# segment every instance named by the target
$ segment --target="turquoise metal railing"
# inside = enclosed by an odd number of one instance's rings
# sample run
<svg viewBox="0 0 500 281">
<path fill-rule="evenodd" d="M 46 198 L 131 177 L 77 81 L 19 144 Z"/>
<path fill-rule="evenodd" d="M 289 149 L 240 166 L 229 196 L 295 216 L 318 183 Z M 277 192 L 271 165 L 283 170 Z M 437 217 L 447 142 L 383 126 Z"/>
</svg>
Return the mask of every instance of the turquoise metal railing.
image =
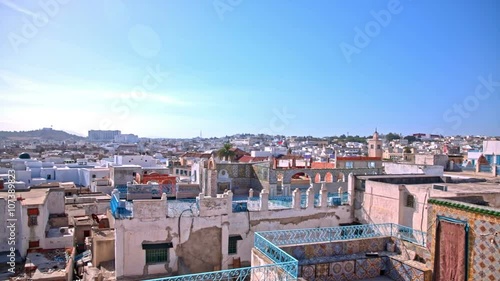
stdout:
<svg viewBox="0 0 500 281">
<path fill-rule="evenodd" d="M 229 281 L 227 280 L 236 281 L 244 281 L 248 280 L 257 281 L 290 281 L 298 279 L 287 272 L 290 270 L 297 268 L 297 262 L 293 263 L 276 265 L 271 265 L 251 267 L 236 269 L 204 273 L 179 276 L 147 280 L 150 281 Z"/>
<path fill-rule="evenodd" d="M 426 246 L 427 233 L 417 230 L 404 226 L 396 224 L 392 224 L 391 236 L 422 246 Z"/>
<path fill-rule="evenodd" d="M 340 227 L 288 230 L 257 232 L 254 236 L 254 247 L 274 263 L 273 264 L 229 270 L 171 277 L 148 280 L 149 281 L 207 281 L 211 280 L 218 281 L 227 280 L 244 281 L 248 280 L 265 281 L 274 281 L 283 280 L 288 281 L 297 280 L 298 272 L 298 261 L 279 247 L 298 244 L 320 243 L 356 239 L 361 239 L 379 237 L 393 237 L 411 242 L 421 246 L 426 246 L 426 233 L 408 227 L 390 223 L 385 224 L 377 224 L 346 226 Z"/>
<path fill-rule="evenodd" d="M 255 233 L 254 238 L 254 247 L 264 254 L 264 255 L 277 264 L 288 263 L 292 263 L 297 262 L 297 260 L 281 249 L 276 245 L 271 242 L 258 233 Z M 297 272 L 298 268 L 294 267 L 288 268 L 287 269 L 292 276 L 297 276 Z"/>
<path fill-rule="evenodd" d="M 371 238 L 380 237 L 393 237 L 408 241 L 421 246 L 426 246 L 426 233 L 403 226 L 395 224 L 388 223 L 386 224 L 378 224 L 358 225 L 327 228 L 300 229 L 296 230 L 267 231 L 258 233 L 263 237 L 276 246 L 282 246 L 300 244 L 321 243 L 346 240 Z"/>
</svg>

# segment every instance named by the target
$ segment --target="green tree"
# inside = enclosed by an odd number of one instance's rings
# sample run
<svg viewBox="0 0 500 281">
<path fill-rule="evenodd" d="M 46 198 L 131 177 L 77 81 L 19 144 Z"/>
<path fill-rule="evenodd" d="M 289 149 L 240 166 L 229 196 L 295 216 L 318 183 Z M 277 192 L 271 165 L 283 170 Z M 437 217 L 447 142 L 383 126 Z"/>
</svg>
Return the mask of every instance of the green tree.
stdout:
<svg viewBox="0 0 500 281">
<path fill-rule="evenodd" d="M 407 140 L 408 140 L 408 141 L 410 144 L 418 140 L 417 139 L 415 136 L 407 136 L 403 138 Z"/>
<path fill-rule="evenodd" d="M 388 140 L 389 142 L 394 140 L 396 139 L 400 139 L 400 135 L 394 133 L 390 133 L 386 135 L 387 142 Z"/>
<path fill-rule="evenodd" d="M 217 151 L 217 155 L 220 159 L 224 159 L 225 161 L 232 160 L 233 160 L 234 156 L 235 156 L 235 152 L 232 150 L 233 146 L 231 143 L 225 143 L 222 148 L 221 148 Z"/>
</svg>

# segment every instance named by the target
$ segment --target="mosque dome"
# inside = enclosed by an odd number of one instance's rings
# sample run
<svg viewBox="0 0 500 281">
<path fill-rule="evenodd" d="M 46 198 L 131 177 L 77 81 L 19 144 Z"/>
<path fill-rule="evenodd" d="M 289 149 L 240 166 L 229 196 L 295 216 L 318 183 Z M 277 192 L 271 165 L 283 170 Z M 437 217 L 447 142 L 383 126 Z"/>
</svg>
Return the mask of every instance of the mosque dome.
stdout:
<svg viewBox="0 0 500 281">
<path fill-rule="evenodd" d="M 31 157 L 28 153 L 24 152 L 19 155 L 19 159 L 31 159 Z"/>
</svg>

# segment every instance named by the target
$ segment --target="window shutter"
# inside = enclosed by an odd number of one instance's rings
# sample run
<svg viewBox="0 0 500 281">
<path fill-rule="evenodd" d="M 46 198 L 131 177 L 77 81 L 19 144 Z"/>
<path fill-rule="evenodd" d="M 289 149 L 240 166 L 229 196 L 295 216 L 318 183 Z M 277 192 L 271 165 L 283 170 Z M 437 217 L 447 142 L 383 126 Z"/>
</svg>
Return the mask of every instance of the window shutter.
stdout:
<svg viewBox="0 0 500 281">
<path fill-rule="evenodd" d="M 34 215 L 38 216 L 39 214 L 39 209 L 37 208 L 28 208 L 28 215 Z"/>
</svg>

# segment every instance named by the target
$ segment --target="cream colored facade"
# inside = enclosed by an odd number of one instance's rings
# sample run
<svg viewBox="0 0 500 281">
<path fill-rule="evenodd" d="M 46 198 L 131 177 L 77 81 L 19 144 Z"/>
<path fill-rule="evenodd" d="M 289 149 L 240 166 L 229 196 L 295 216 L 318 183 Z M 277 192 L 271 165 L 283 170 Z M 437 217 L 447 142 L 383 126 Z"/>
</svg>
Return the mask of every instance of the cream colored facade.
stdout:
<svg viewBox="0 0 500 281">
<path fill-rule="evenodd" d="M 373 157 L 382 158 L 383 155 L 382 142 L 379 138 L 379 135 L 377 131 L 375 131 L 373 135 L 373 138 L 368 140 L 368 157 Z"/>
</svg>

